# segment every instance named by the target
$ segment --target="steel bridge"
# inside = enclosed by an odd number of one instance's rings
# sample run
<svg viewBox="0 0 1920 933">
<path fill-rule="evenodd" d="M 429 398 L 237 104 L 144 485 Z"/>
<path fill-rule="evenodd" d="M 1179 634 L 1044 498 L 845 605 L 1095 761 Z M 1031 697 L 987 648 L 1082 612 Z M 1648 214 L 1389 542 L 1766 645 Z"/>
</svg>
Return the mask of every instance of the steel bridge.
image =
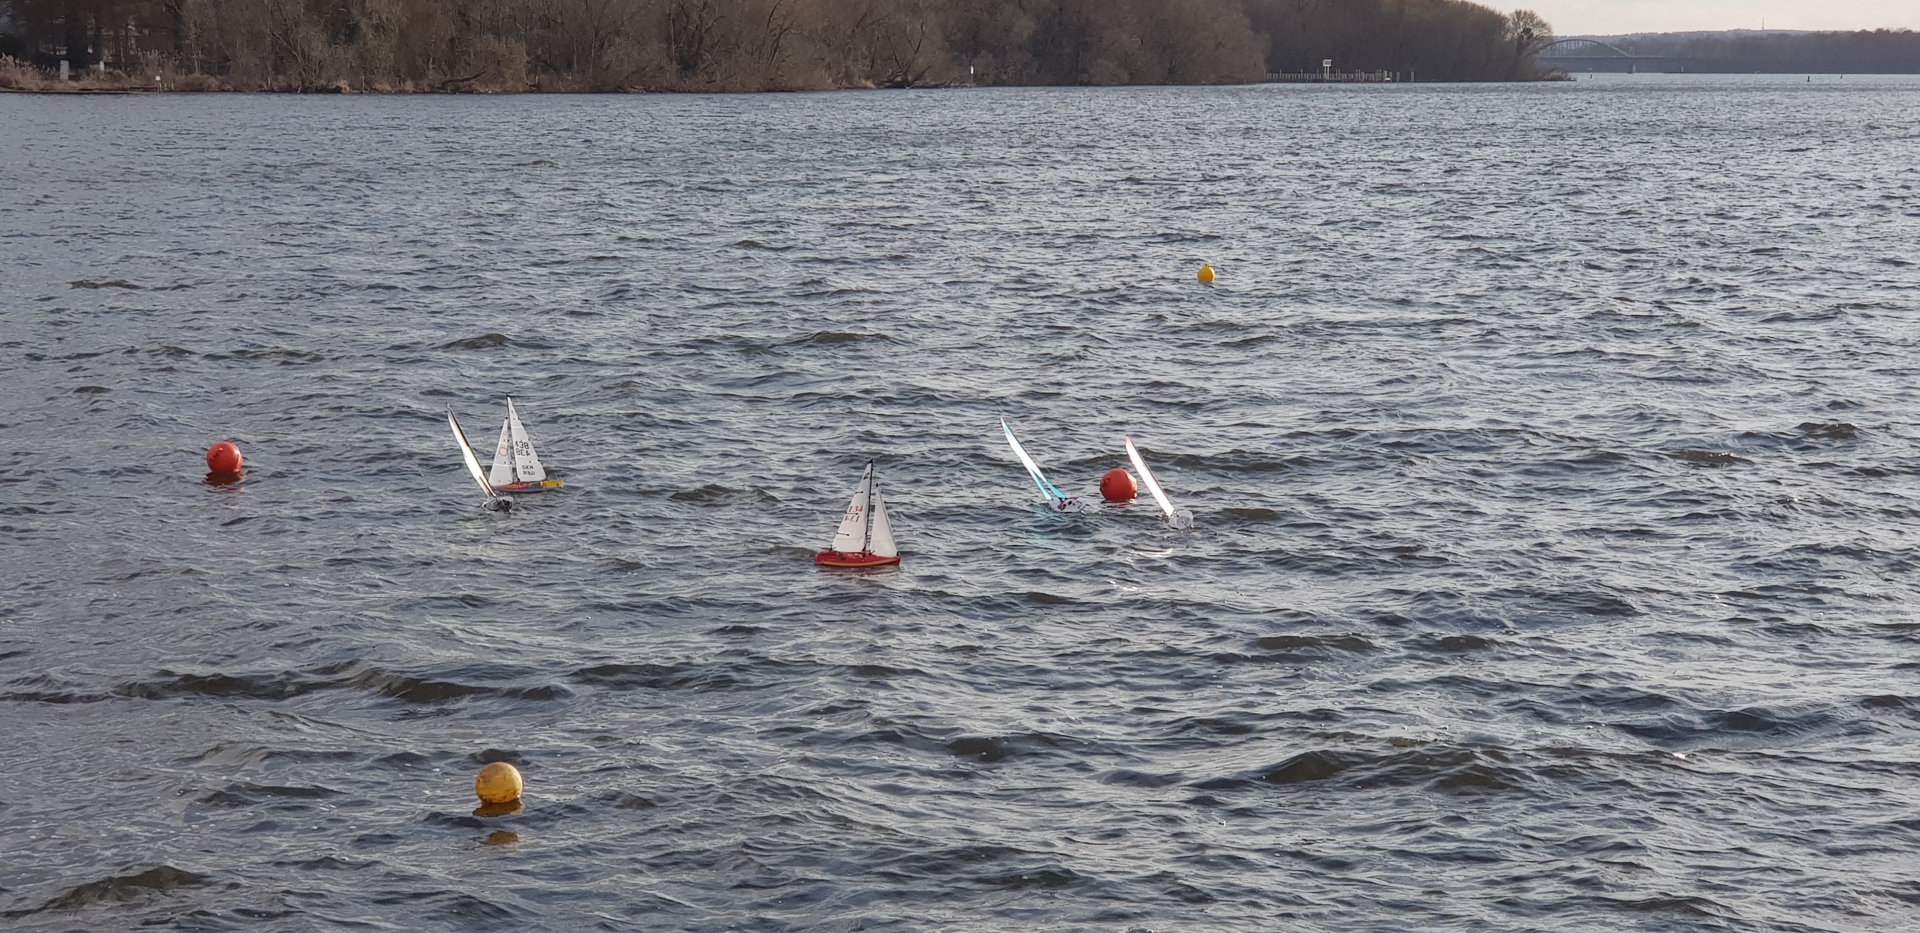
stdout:
<svg viewBox="0 0 1920 933">
<path fill-rule="evenodd" d="M 1591 39 L 1571 38 L 1556 41 L 1542 48 L 1536 55 L 1536 61 L 1541 67 L 1558 69 L 1565 72 L 1583 71 L 1636 72 L 1643 66 L 1666 61 L 1666 56 L 1635 55 L 1608 43 Z"/>
</svg>

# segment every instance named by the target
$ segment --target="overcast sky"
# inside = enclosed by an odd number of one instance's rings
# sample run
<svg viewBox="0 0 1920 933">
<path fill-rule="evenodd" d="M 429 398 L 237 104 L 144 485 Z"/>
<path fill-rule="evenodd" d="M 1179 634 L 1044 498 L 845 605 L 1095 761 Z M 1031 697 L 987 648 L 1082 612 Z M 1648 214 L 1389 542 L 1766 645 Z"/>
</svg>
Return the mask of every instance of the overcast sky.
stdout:
<svg viewBox="0 0 1920 933">
<path fill-rule="evenodd" d="M 1531 9 L 1546 17 L 1558 35 L 1607 35 L 1631 33 L 1763 28 L 1774 29 L 1819 30 L 1846 30 L 1888 28 L 1920 29 L 1920 0 L 1480 0 L 1503 10 L 1513 7 Z"/>
</svg>

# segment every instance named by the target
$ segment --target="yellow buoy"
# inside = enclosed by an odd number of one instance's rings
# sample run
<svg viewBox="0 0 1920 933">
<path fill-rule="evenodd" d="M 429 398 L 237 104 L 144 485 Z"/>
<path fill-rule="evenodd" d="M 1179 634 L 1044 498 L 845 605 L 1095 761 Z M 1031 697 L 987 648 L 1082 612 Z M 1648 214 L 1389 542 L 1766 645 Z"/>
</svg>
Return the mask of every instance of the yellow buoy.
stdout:
<svg viewBox="0 0 1920 933">
<path fill-rule="evenodd" d="M 1215 273 L 1210 264 L 1203 264 L 1198 273 L 1199 282 L 1208 283 L 1215 281 Z"/>
<path fill-rule="evenodd" d="M 484 804 L 503 804 L 512 802 L 520 798 L 524 785 L 522 777 L 515 767 L 505 762 L 494 762 L 483 768 L 475 778 L 475 792 Z"/>
</svg>

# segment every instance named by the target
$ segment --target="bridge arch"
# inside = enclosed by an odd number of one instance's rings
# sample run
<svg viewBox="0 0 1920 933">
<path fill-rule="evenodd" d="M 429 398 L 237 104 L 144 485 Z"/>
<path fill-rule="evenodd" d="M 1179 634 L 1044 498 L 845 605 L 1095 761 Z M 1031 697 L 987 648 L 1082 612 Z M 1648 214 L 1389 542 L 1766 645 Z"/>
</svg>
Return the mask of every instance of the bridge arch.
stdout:
<svg viewBox="0 0 1920 933">
<path fill-rule="evenodd" d="M 1581 38 L 1570 38 L 1557 40 L 1541 48 L 1536 57 L 1545 58 L 1577 58 L 1588 59 L 1611 58 L 1631 59 L 1638 57 L 1614 45 L 1596 40 Z"/>
</svg>

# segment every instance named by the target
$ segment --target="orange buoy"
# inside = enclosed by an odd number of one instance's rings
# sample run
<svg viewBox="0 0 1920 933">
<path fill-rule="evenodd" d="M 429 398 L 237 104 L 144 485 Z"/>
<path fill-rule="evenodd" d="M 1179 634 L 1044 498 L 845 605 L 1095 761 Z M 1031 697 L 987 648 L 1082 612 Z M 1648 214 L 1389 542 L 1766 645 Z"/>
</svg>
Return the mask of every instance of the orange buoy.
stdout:
<svg viewBox="0 0 1920 933">
<path fill-rule="evenodd" d="M 1102 478 L 1100 485 L 1101 492 L 1106 501 L 1118 502 L 1131 501 L 1137 496 L 1138 488 L 1130 474 L 1124 468 L 1116 468 L 1107 472 Z"/>
<path fill-rule="evenodd" d="M 214 445 L 207 453 L 207 464 L 211 473 L 229 473 L 238 472 L 242 467 L 244 461 L 240 449 L 233 442 L 223 441 Z"/>
<path fill-rule="evenodd" d="M 1214 269 L 1208 264 L 1203 264 L 1198 273 L 1198 280 L 1203 283 L 1210 283 L 1214 281 L 1216 277 Z"/>
</svg>

